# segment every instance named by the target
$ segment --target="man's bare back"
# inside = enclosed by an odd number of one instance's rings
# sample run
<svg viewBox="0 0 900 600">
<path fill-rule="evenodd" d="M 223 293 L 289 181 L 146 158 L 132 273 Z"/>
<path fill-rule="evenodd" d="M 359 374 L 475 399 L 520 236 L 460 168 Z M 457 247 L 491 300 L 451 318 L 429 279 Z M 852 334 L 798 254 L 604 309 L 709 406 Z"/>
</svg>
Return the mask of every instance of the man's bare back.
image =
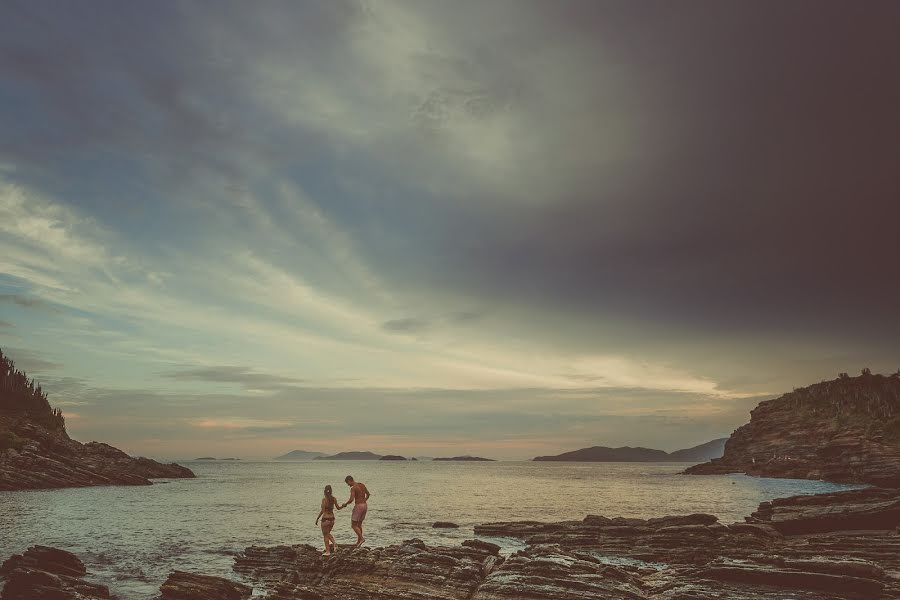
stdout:
<svg viewBox="0 0 900 600">
<path fill-rule="evenodd" d="M 355 505 L 358 504 L 365 504 L 369 495 L 370 495 L 364 483 L 359 482 L 355 482 L 351 488 L 351 497 Z"/>
</svg>

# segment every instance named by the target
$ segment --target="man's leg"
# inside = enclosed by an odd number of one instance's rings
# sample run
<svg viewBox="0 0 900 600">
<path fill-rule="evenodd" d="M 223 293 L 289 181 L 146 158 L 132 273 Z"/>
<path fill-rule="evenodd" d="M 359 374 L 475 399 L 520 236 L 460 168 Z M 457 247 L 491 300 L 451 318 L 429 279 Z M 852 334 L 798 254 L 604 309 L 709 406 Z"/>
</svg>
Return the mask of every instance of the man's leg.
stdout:
<svg viewBox="0 0 900 600">
<path fill-rule="evenodd" d="M 359 546 L 361 538 L 361 532 L 360 523 L 356 521 L 351 521 L 351 526 L 352 530 L 356 533 L 357 537 L 357 542 L 356 546 Z"/>
</svg>

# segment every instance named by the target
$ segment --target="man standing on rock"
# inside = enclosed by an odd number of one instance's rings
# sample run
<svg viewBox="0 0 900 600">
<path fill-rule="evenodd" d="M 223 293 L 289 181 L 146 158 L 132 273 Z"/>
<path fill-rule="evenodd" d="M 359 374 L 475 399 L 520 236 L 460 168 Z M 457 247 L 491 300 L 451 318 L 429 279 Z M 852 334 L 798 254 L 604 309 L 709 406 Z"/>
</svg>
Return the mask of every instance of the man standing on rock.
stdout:
<svg viewBox="0 0 900 600">
<path fill-rule="evenodd" d="M 358 540 L 355 547 L 358 548 L 366 541 L 363 535 L 363 524 L 367 511 L 367 501 L 371 494 L 363 483 L 359 482 L 355 482 L 352 476 L 348 475 L 344 480 L 350 488 L 351 496 L 340 508 L 343 508 L 354 501 L 354 507 L 351 517 L 351 526 L 354 532 L 357 534 Z"/>
</svg>

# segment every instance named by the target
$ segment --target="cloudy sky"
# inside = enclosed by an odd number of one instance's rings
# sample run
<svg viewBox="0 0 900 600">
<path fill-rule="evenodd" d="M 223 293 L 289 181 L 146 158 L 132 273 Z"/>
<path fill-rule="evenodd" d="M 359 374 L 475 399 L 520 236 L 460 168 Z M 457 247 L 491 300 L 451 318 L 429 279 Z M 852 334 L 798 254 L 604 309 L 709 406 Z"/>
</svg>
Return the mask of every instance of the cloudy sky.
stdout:
<svg viewBox="0 0 900 600">
<path fill-rule="evenodd" d="M 99 439 L 134 453 L 160 457 L 271 456 L 295 449 L 523 458 L 593 445 L 640 445 L 672 450 L 730 434 L 759 400 L 847 371 L 900 368 L 900 4 L 893 2 L 547 1 L 495 0 L 477 2 L 336 0 L 327 2 L 183 2 L 67 4 L 11 0 L 0 7 L 0 348 L 46 385 L 76 440 Z"/>
</svg>

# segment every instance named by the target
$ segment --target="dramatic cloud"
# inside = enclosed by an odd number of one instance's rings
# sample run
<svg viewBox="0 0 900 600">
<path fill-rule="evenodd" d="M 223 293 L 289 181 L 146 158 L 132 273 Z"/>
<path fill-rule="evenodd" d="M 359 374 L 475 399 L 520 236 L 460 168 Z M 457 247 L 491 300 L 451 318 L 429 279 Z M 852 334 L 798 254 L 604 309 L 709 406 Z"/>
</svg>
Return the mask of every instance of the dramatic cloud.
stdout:
<svg viewBox="0 0 900 600">
<path fill-rule="evenodd" d="M 587 444 L 629 443 L 673 449 L 730 433 L 757 399 L 860 367 L 896 371 L 900 203 L 900 78 L 900 9 L 895 2 L 792 2 L 607 3 L 512 0 L 441 2 L 337 0 L 323 3 L 220 3 L 215 10 L 189 3 L 95 3 L 90 13 L 38 2 L 6 2 L 0 16 L 0 345 L 12 339 L 20 354 L 52 357 L 54 398 L 78 407 L 77 430 L 104 440 L 127 430 L 135 452 L 203 454 L 222 431 L 248 440 L 246 450 L 272 455 L 320 432 L 337 448 L 347 439 L 428 454 L 454 449 L 522 457 Z"/>
</svg>

